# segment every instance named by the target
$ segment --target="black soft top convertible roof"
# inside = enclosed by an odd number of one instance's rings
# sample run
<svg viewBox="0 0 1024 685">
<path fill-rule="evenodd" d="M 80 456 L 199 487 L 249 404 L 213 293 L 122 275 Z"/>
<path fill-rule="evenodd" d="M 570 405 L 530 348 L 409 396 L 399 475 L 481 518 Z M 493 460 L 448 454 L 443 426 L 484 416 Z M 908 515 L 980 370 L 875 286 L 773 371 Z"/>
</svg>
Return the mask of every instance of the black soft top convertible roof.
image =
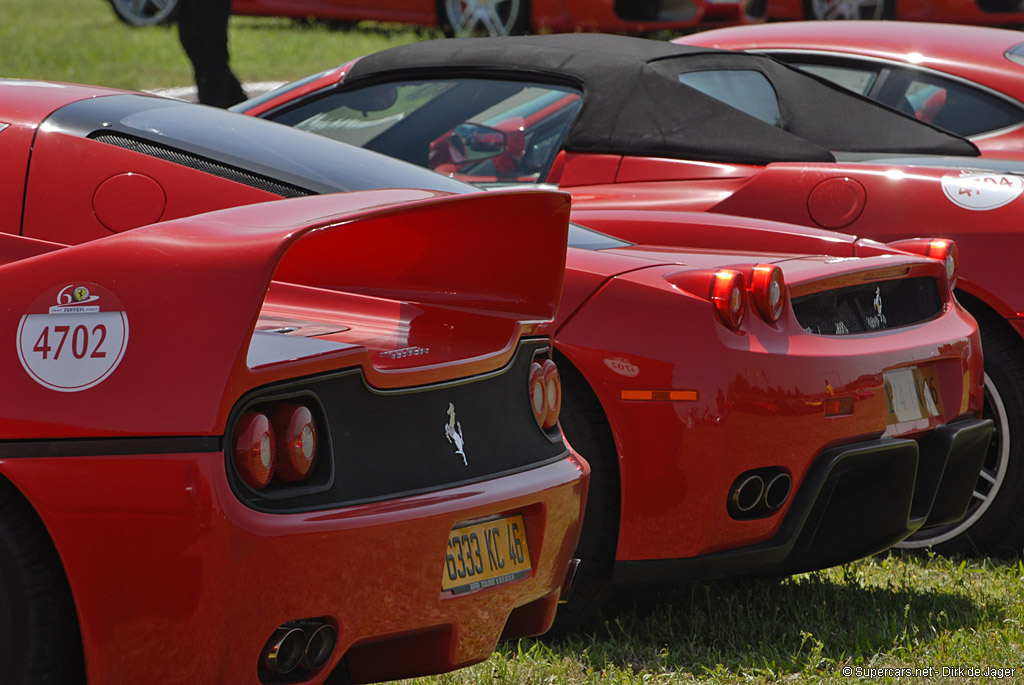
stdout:
<svg viewBox="0 0 1024 685">
<path fill-rule="evenodd" d="M 533 36 L 428 40 L 397 47 L 361 58 L 345 77 L 345 84 L 426 77 L 477 77 L 548 82 L 580 88 L 584 94 L 583 106 L 563 145 L 569 151 L 664 157 L 738 163 L 764 164 L 775 161 L 834 161 L 833 151 L 978 156 L 974 144 L 797 70 L 767 56 L 675 44 L 653 40 L 601 34 L 556 34 Z M 740 69 L 761 72 L 778 93 L 782 130 L 679 82 L 681 72 Z"/>
</svg>

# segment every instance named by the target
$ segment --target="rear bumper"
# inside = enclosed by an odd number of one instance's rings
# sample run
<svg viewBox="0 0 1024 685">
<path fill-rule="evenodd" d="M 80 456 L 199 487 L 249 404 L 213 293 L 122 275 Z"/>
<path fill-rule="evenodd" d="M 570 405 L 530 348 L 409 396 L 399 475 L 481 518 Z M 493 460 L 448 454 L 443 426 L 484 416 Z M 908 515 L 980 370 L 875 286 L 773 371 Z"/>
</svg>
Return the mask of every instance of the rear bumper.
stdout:
<svg viewBox="0 0 1024 685">
<path fill-rule="evenodd" d="M 487 659 L 499 639 L 542 633 L 550 626 L 578 539 L 590 468 L 574 454 L 544 466 L 482 482 L 419 495 L 329 510 L 282 514 L 254 511 L 238 501 L 227 483 L 222 452 L 207 453 L 54 458 L 17 458 L 0 461 L 0 470 L 25 494 L 47 526 L 64 564 L 78 612 L 89 682 L 116 684 L 146 682 L 157 672 L 166 681 L 204 683 L 253 682 L 264 644 L 281 624 L 316 617 L 337 629 L 337 645 L 325 668 L 302 682 L 321 682 L 335 669 L 346 669 L 353 682 L 388 680 L 449 670 Z M 454 527 L 517 514 L 523 516 L 533 571 L 518 581 L 458 594 L 441 591 L 449 534 Z"/>
<path fill-rule="evenodd" d="M 616 562 L 613 581 L 623 584 L 685 580 L 695 581 L 746 575 L 795 573 L 834 566 L 888 549 L 926 525 L 937 525 L 958 520 L 966 513 L 992 431 L 992 421 L 975 419 L 945 424 L 918 440 L 884 438 L 825 451 L 815 461 L 801 485 L 777 533 L 767 542 L 691 558 Z"/>
</svg>

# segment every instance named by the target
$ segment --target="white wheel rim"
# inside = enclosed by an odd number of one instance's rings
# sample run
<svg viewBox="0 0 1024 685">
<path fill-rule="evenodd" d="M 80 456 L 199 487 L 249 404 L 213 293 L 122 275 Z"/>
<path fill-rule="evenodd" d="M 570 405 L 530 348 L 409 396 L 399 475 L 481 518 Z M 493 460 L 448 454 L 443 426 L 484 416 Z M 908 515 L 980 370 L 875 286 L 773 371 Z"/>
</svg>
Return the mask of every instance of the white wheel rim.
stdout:
<svg viewBox="0 0 1024 685">
<path fill-rule="evenodd" d="M 994 502 L 1005 479 L 1009 461 L 1010 437 L 1008 430 L 1009 423 L 1004 404 L 990 377 L 985 374 L 985 403 L 991 412 L 995 427 L 994 440 L 998 440 L 995 464 L 984 464 L 965 517 L 959 522 L 945 526 L 941 526 L 932 531 L 924 531 L 925 537 L 914 536 L 897 546 L 906 549 L 918 549 L 928 547 L 945 542 L 965 532 L 981 518 Z"/>
<path fill-rule="evenodd" d="M 447 18 L 455 35 L 464 36 L 484 32 L 493 36 L 502 36 L 509 35 L 520 13 L 520 0 L 445 0 L 445 7 Z"/>
<path fill-rule="evenodd" d="M 158 24 L 166 20 L 172 13 L 176 4 L 176 0 L 112 0 L 119 14 L 130 19 L 136 25 Z"/>
<path fill-rule="evenodd" d="M 843 20 L 880 19 L 884 10 L 884 0 L 812 0 L 812 9 L 814 18 L 820 20 Z"/>
</svg>

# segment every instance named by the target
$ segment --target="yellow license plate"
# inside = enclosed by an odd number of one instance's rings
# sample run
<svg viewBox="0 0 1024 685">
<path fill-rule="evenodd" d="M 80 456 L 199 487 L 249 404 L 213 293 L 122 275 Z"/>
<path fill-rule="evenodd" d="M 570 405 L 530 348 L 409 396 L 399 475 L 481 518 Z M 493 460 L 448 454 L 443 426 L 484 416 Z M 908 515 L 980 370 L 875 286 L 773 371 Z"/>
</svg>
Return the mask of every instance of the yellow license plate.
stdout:
<svg viewBox="0 0 1024 685">
<path fill-rule="evenodd" d="M 899 369 L 883 373 L 888 403 L 888 423 L 892 424 L 938 416 L 942 413 L 941 396 L 934 368 L 930 366 Z"/>
<path fill-rule="evenodd" d="M 445 569 L 442 578 L 442 590 L 457 594 L 509 583 L 525 577 L 532 569 L 523 515 L 514 515 L 481 523 L 455 528 L 451 531 L 447 545 Z"/>
</svg>

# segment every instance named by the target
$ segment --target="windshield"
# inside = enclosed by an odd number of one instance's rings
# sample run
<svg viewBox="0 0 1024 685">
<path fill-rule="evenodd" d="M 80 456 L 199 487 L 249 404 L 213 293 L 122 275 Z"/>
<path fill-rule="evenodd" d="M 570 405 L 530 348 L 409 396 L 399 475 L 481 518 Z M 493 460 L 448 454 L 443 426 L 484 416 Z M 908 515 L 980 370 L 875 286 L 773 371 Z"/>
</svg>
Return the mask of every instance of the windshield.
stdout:
<svg viewBox="0 0 1024 685">
<path fill-rule="evenodd" d="M 471 79 L 437 79 L 385 83 L 336 92 L 271 117 L 277 122 L 407 161 L 448 176 L 472 182 L 535 183 L 543 181 L 581 105 L 581 93 L 570 88 L 530 82 Z"/>
</svg>

